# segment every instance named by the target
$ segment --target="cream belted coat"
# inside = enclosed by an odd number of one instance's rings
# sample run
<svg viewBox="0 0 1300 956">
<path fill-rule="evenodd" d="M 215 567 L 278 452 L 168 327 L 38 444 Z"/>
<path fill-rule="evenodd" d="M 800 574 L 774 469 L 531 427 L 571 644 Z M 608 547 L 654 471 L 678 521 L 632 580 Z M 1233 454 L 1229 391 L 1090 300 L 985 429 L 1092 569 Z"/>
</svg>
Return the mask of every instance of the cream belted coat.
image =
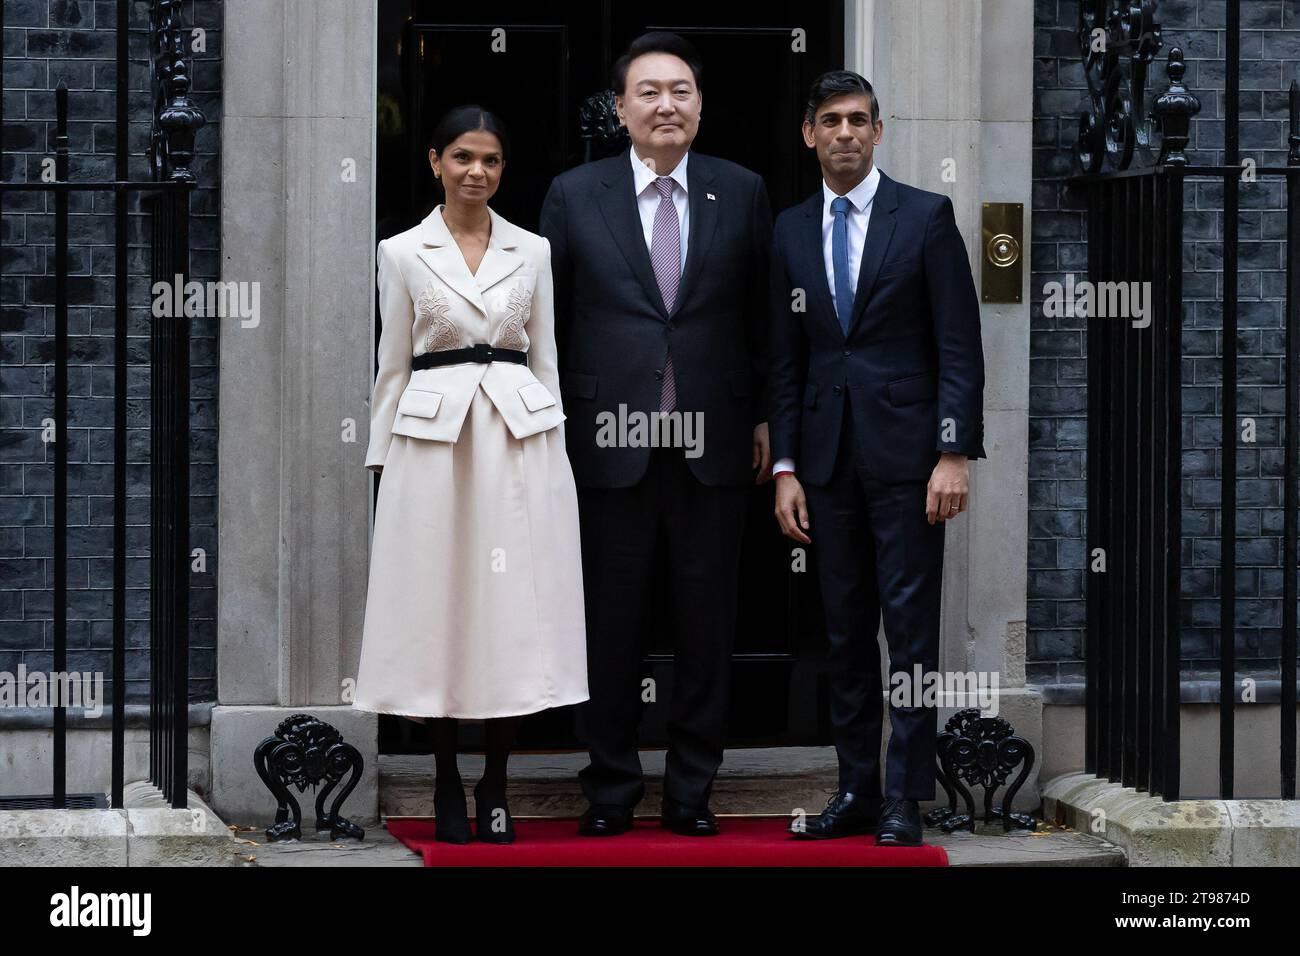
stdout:
<svg viewBox="0 0 1300 956">
<path fill-rule="evenodd" d="M 428 717 L 490 718 L 526 714 L 587 699 L 585 631 L 576 491 L 564 444 L 548 242 L 491 212 L 491 237 L 477 272 L 472 274 L 443 220 L 440 205 L 417 226 L 379 243 L 377 258 L 382 328 L 372 402 L 366 467 L 382 474 L 376 507 L 361 655 L 353 705 L 362 710 Z M 412 371 L 412 356 L 477 344 L 525 350 L 529 364 L 473 362 Z"/>
</svg>

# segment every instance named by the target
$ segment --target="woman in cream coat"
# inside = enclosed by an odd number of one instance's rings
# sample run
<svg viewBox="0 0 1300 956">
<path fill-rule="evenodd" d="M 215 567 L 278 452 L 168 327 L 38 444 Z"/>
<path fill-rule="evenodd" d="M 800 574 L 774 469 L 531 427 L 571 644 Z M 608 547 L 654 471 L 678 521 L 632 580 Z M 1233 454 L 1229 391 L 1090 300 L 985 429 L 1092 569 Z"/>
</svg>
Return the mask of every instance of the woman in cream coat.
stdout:
<svg viewBox="0 0 1300 956">
<path fill-rule="evenodd" d="M 429 161 L 447 196 L 419 225 L 379 243 L 377 259 L 382 324 L 366 467 L 382 474 L 376 510 L 361 657 L 353 706 L 365 710 L 434 719 L 438 839 L 463 843 L 470 835 L 464 791 L 456 767 L 456 719 L 486 719 L 487 761 L 484 778 L 475 789 L 479 840 L 510 842 L 514 833 L 505 799 L 505 767 L 518 716 L 587 700 L 585 632 L 576 491 L 565 448 L 556 350 L 549 243 L 508 222 L 487 206 L 499 183 L 509 147 L 505 133 L 495 116 L 472 105 L 451 111 L 435 129 Z"/>
</svg>

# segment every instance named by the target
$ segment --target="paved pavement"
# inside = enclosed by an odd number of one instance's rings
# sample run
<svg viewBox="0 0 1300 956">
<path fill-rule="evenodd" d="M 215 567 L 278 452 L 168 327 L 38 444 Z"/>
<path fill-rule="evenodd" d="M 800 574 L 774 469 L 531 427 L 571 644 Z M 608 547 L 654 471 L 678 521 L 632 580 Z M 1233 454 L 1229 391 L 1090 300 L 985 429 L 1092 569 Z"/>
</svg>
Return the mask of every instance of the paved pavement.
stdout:
<svg viewBox="0 0 1300 956">
<path fill-rule="evenodd" d="M 997 827 L 981 827 L 977 833 L 943 834 L 927 830 L 926 841 L 945 847 L 952 866 L 1124 866 L 1124 856 L 1118 848 L 1087 834 L 1040 823 L 1040 832 L 1033 834 L 1021 831 L 1006 835 Z M 368 830 L 365 840 L 360 843 L 351 841 L 329 842 L 327 834 L 309 834 L 301 841 L 265 845 L 263 832 L 252 830 L 240 833 L 240 858 L 247 865 L 285 867 L 308 866 L 422 866 L 421 858 L 379 827 Z M 510 847 L 501 847 L 502 853 L 509 853 Z M 725 830 L 726 820 L 724 816 L 721 821 Z"/>
<path fill-rule="evenodd" d="M 818 813 L 837 784 L 837 761 L 832 747 L 744 748 L 728 750 L 710 801 L 725 826 L 727 814 L 790 816 L 795 807 Z M 945 847 L 953 866 L 1124 866 L 1122 850 L 1091 835 L 1040 822 L 1038 832 L 1013 831 L 1007 835 L 996 825 L 950 834 L 928 829 L 926 840 Z M 299 842 L 264 845 L 266 821 L 245 821 L 259 826 L 239 828 L 241 860 L 252 866 L 421 866 L 421 857 L 390 836 L 382 826 L 370 827 L 363 843 L 333 842 L 312 832 Z M 521 753 L 511 758 L 509 798 L 515 817 L 576 817 L 586 805 L 574 781 L 587 756 L 579 753 Z M 428 817 L 432 811 L 433 771 L 432 757 L 386 755 L 380 757 L 380 812 L 383 817 Z M 641 755 L 647 786 L 646 798 L 638 808 L 638 816 L 656 814 L 660 803 L 664 758 L 662 750 L 644 750 Z M 472 816 L 472 784 L 482 772 L 482 756 L 466 754 L 459 760 Z M 1017 810 L 1034 806 L 1033 798 L 1017 799 Z M 313 816 L 307 800 L 307 817 Z"/>
</svg>

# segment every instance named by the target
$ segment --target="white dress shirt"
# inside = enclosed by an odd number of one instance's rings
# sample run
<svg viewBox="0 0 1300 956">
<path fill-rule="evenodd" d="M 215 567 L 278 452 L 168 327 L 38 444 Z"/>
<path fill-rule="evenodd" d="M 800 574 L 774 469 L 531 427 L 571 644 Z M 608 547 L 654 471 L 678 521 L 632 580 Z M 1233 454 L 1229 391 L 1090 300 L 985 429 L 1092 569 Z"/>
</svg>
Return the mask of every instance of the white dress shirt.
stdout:
<svg viewBox="0 0 1300 956">
<path fill-rule="evenodd" d="M 660 192 L 652 186 L 659 174 L 651 170 L 632 147 L 629 151 L 633 172 L 635 193 L 647 249 L 651 247 L 654 220 L 661 198 Z M 688 151 L 669 175 L 675 182 L 671 198 L 678 213 L 680 232 L 680 267 L 683 272 L 686 259 L 689 231 L 689 211 L 687 178 Z"/>
<path fill-rule="evenodd" d="M 861 182 L 846 194 L 850 204 L 847 216 L 848 259 L 851 279 L 850 286 L 856 293 L 857 278 L 859 273 L 872 204 L 880 179 L 878 167 L 873 163 L 871 170 Z M 830 204 L 839 196 L 823 180 L 823 201 L 822 234 L 824 267 L 832 301 L 838 311 L 836 300 L 836 286 L 833 262 L 833 245 L 832 232 L 835 216 Z M 783 458 L 773 464 L 773 475 L 795 471 L 793 458 Z"/>
</svg>

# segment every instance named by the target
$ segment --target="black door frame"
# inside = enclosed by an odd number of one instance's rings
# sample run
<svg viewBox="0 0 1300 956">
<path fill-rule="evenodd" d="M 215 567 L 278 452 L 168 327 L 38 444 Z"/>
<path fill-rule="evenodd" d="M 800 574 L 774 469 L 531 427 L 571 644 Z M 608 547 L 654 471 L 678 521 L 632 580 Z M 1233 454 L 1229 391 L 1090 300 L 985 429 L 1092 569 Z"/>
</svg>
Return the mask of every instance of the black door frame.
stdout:
<svg viewBox="0 0 1300 956">
<path fill-rule="evenodd" d="M 451 105 L 429 91 L 431 71 L 452 60 L 474 39 L 486 44 L 493 30 L 504 26 L 507 45 L 522 35 L 550 35 L 559 48 L 554 76 L 547 66 L 529 82 L 567 111 L 544 150 L 558 172 L 581 161 L 583 148 L 576 112 L 581 100 L 605 87 L 613 60 L 633 36 L 650 29 L 672 30 L 699 45 L 706 63 L 702 83 L 706 104 L 699 151 L 722 156 L 763 171 L 776 214 L 821 186 L 815 159 L 798 144 L 798 115 L 811 73 L 844 66 L 845 3 L 839 0 L 819 4 L 759 2 L 713 12 L 656 13 L 654 22 L 639 21 L 636 8 L 606 0 L 564 5 L 553 22 L 538 16 L 535 5 L 503 3 L 496 23 L 484 24 L 476 11 L 462 17 L 429 0 L 380 0 L 380 110 L 397 108 L 401 132 L 380 125 L 377 240 L 404 230 L 422 219 L 435 203 L 427 165 L 427 133 L 437 114 Z M 755 491 L 746 532 L 737 645 L 733 655 L 732 746 L 824 744 L 830 742 L 824 632 L 813 554 L 797 555 L 775 529 L 771 484 Z M 711 61 L 708 52 L 740 39 L 767 50 L 789 38 L 796 27 L 804 31 L 808 48 L 781 84 L 779 113 L 790 113 L 789 140 L 760 153 L 741 137 L 720 134 L 729 117 L 723 114 L 746 82 L 755 82 L 745 60 Z M 528 717 L 520 731 L 520 746 L 531 750 L 576 748 L 568 707 Z M 380 752 L 428 752 L 421 727 L 398 717 L 381 718 Z M 645 658 L 646 674 L 655 677 L 658 702 L 672 698 L 671 650 L 651 645 Z M 648 708 L 642 727 L 643 744 L 653 746 L 663 743 L 667 708 Z M 473 102 L 482 87 L 470 78 L 460 102 Z M 771 56 L 755 58 L 769 80 L 775 74 Z M 526 228 L 536 228 L 526 209 L 511 218 Z M 783 157 L 779 171 L 759 166 L 777 152 Z M 504 107 L 518 108 L 513 96 Z M 709 130 L 720 131 L 711 144 Z M 647 632 L 659 630 L 648 620 Z"/>
</svg>

